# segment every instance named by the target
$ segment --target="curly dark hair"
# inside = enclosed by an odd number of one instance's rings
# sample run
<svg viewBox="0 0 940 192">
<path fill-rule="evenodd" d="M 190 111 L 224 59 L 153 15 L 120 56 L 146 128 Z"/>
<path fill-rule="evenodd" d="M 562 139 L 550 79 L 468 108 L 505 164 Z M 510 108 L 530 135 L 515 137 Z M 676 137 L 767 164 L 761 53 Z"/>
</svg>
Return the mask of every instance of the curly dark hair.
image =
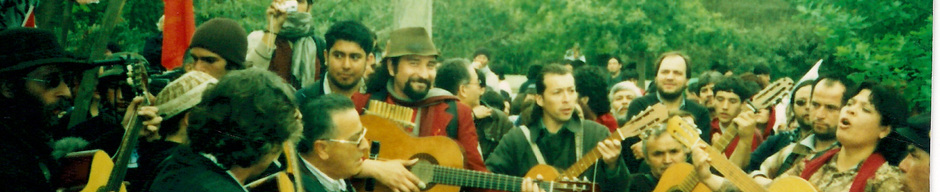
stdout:
<svg viewBox="0 0 940 192">
<path fill-rule="evenodd" d="M 598 66 L 585 66 L 575 70 L 573 75 L 575 80 L 575 86 L 578 93 L 579 97 L 589 97 L 588 106 L 592 111 L 598 115 L 602 115 L 610 112 L 610 102 L 608 99 L 608 83 L 606 77 L 608 77 L 608 71 Z"/>
<path fill-rule="evenodd" d="M 214 155 L 222 166 L 227 169 L 233 166 L 249 167 L 261 160 L 263 156 L 278 150 L 282 147 L 283 142 L 290 140 L 295 142 L 299 139 L 301 126 L 300 121 L 297 117 L 297 107 L 293 100 L 293 89 L 274 73 L 260 69 L 247 69 L 232 72 L 221 78 L 218 84 L 205 92 L 201 103 L 194 107 L 190 115 L 190 126 L 188 132 L 191 147 L 194 152 L 208 153 Z"/>
<path fill-rule="evenodd" d="M 867 81 L 860 84 L 857 89 L 852 89 L 844 94 L 842 100 L 844 104 L 851 98 L 857 95 L 862 90 L 871 90 L 870 101 L 878 113 L 882 116 L 880 125 L 885 126 L 890 126 L 892 130 L 890 134 L 885 138 L 879 140 L 875 152 L 883 155 L 889 164 L 897 166 L 906 155 L 907 144 L 902 137 L 895 130 L 906 125 L 906 120 L 909 116 L 909 112 L 906 100 L 901 95 L 899 91 L 893 87 L 871 81 Z"/>
</svg>

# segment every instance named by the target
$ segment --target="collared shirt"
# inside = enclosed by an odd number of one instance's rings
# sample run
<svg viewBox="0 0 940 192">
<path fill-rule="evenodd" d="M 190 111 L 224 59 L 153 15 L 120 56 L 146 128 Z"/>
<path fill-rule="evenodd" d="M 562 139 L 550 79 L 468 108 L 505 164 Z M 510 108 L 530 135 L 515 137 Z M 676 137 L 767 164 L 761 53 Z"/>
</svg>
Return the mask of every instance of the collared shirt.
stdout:
<svg viewBox="0 0 940 192">
<path fill-rule="evenodd" d="M 816 150 L 815 147 L 815 141 L 816 143 L 815 135 L 810 135 L 805 138 L 799 142 L 799 145 L 797 145 L 793 152 L 802 155 L 812 155 L 809 157 L 815 157 L 816 153 L 827 151 L 839 145 L 838 141 L 834 142 L 829 146 L 828 147 L 821 150 Z"/>
<path fill-rule="evenodd" d="M 686 97 L 684 93 L 681 96 L 680 100 L 681 102 L 679 108 L 679 109 L 683 109 L 685 107 L 686 103 Z M 655 93 L 655 94 L 659 103 L 664 103 L 660 93 L 658 92 Z"/>
<path fill-rule="evenodd" d="M 224 169 L 226 168 L 219 163 L 218 162 L 217 158 L 210 154 L 206 153 L 199 153 L 199 154 L 208 159 L 216 165 Z M 237 183 L 239 183 L 244 192 L 248 192 L 248 190 L 235 176 L 232 172 L 227 170 L 226 173 Z"/>
<path fill-rule="evenodd" d="M 542 120 L 537 121 L 536 127 L 530 127 L 531 137 L 537 145 L 542 153 L 547 163 L 561 170 L 565 170 L 578 160 L 575 145 L 575 133 L 583 130 L 579 120 L 572 119 L 567 122 L 555 133 L 550 133 L 545 126 Z"/>
<path fill-rule="evenodd" d="M 311 172 L 324 187 L 325 190 L 331 192 L 339 192 L 343 191 L 347 188 L 346 183 L 343 179 L 333 179 L 321 171 L 303 158 L 297 158 L 304 163 L 307 168 Z"/>
<path fill-rule="evenodd" d="M 825 149 L 819 150 L 815 150 L 815 141 L 816 143 L 815 135 L 810 135 L 797 143 L 793 143 L 785 147 L 776 153 L 769 157 L 760 165 L 760 169 L 754 171 L 749 174 L 753 177 L 758 175 L 770 178 L 776 178 L 778 173 L 781 173 L 788 170 L 780 170 L 788 157 L 792 155 L 798 155 L 794 160 L 790 166 L 794 165 L 808 158 L 811 159 L 821 152 L 824 152 L 839 146 L 839 142 L 835 142 Z M 793 167 L 786 167 L 791 168 Z"/>
</svg>

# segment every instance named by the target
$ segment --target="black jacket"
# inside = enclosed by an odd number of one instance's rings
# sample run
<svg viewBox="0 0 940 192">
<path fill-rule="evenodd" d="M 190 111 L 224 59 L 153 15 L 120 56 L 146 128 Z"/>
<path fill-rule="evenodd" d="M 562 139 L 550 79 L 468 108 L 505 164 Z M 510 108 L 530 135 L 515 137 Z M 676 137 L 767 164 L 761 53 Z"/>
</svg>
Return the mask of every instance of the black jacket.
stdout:
<svg viewBox="0 0 940 192">
<path fill-rule="evenodd" d="M 479 143 L 480 151 L 484 160 L 493 152 L 501 139 L 506 134 L 514 127 L 512 123 L 508 118 L 504 112 L 494 108 L 491 108 L 492 112 L 490 116 L 486 118 L 474 120 L 476 127 Z"/>
<path fill-rule="evenodd" d="M 326 189 L 313 174 L 311 169 L 310 171 L 305 165 L 300 165 L 299 167 L 301 171 L 302 184 L 306 192 L 330 192 L 326 190 Z M 349 183 L 349 179 L 345 179 L 346 184 L 347 188 L 345 192 L 356 192 L 351 183 Z M 302 157 L 297 157 L 300 158 Z"/>
<path fill-rule="evenodd" d="M 178 191 L 201 192 L 221 192 L 244 191 L 242 185 L 226 172 L 227 171 L 217 165 L 207 158 L 194 152 L 187 147 L 180 147 L 176 154 L 171 155 L 169 158 L 158 166 L 159 173 L 150 187 L 150 191 L 159 192 L 174 192 Z"/>
<path fill-rule="evenodd" d="M 3 191 L 53 191 L 51 184 L 51 178 L 55 173 L 58 165 L 51 155 L 52 149 L 50 145 L 51 137 L 43 137 L 42 134 L 35 130 L 40 128 L 32 127 L 16 126 L 9 124 L 10 122 L 6 120 L 0 119 L 0 149 L 0 168 L 0 180 L 7 184 L 3 186 Z"/>
<path fill-rule="evenodd" d="M 320 96 L 325 95 L 325 91 L 323 90 L 324 82 L 324 78 L 316 81 L 312 84 L 299 90 L 295 93 L 296 103 L 301 104 L 312 101 Z"/>
</svg>

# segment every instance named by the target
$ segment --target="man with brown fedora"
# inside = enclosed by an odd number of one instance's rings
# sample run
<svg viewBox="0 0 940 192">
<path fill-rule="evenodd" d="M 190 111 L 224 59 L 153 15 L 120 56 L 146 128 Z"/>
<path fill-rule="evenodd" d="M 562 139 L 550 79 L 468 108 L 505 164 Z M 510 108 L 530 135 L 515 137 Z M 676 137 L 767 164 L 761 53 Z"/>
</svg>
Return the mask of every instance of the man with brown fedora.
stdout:
<svg viewBox="0 0 940 192">
<path fill-rule="evenodd" d="M 436 74 L 436 69 L 440 63 L 438 59 L 440 53 L 431 40 L 426 29 L 419 27 L 410 27 L 396 30 L 391 33 L 387 46 L 387 55 L 383 60 L 383 65 L 377 68 L 375 73 L 368 78 L 366 94 L 353 94 L 352 99 L 360 113 L 367 109 L 369 100 L 377 100 L 414 109 L 413 117 L 414 127 L 403 130 L 415 136 L 447 136 L 455 140 L 464 150 L 465 168 L 480 171 L 487 171 L 478 148 L 478 139 L 470 107 L 457 101 L 459 99 L 446 90 L 432 87 Z"/>
<path fill-rule="evenodd" d="M 70 107 L 71 93 L 69 81 L 73 79 L 70 75 L 92 67 L 86 62 L 72 58 L 57 41 L 53 33 L 46 30 L 27 28 L 10 28 L 0 32 L 0 61 L 0 132 L 0 152 L 4 157 L 0 159 L 0 180 L 10 184 L 3 186 L 4 190 L 13 191 L 53 191 L 53 180 L 59 171 L 57 157 L 52 156 L 55 149 L 57 154 L 64 154 L 58 144 L 53 148 L 53 135 L 59 136 L 65 131 L 58 128 L 58 114 L 65 111 Z M 136 114 L 143 116 L 148 129 L 156 128 L 161 119 L 155 116 L 156 107 L 147 107 Z M 79 149 L 85 146 L 74 146 Z M 133 102 L 130 107 L 135 107 Z"/>
</svg>

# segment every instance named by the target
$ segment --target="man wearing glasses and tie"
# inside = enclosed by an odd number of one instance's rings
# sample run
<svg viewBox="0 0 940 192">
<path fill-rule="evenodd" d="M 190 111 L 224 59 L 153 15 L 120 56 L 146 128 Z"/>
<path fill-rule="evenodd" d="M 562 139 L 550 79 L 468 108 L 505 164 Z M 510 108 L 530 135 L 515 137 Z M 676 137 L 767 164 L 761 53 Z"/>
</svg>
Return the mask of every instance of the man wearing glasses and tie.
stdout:
<svg viewBox="0 0 940 192">
<path fill-rule="evenodd" d="M 306 191 L 312 192 L 317 191 L 337 192 L 344 191 L 348 192 L 355 191 L 352 186 L 346 179 L 358 174 L 362 171 L 363 155 L 370 148 L 365 137 L 367 130 L 362 124 L 354 105 L 349 98 L 338 94 L 327 94 L 312 101 L 301 104 L 300 109 L 303 116 L 303 139 L 298 143 L 297 148 L 302 163 L 300 167 L 302 181 Z"/>
</svg>

